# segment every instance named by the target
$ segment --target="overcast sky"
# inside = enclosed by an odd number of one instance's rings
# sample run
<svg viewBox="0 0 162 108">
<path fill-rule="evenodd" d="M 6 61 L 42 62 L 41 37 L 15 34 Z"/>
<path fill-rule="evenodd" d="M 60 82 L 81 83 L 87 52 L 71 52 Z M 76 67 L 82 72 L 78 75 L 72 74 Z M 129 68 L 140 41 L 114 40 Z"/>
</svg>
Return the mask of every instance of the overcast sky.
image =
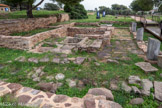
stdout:
<svg viewBox="0 0 162 108">
<path fill-rule="evenodd" d="M 127 6 L 131 5 L 129 4 L 134 0 L 85 0 L 82 2 L 80 3 L 83 4 L 87 10 L 94 10 L 97 6 L 97 9 L 100 5 L 101 6 L 111 7 L 112 4 L 117 4 L 115 3 L 120 4 L 122 4 Z M 48 2 L 50 2 L 50 0 L 46 0 L 42 3 L 41 7 L 44 7 L 44 4 Z M 37 3 L 41 0 L 37 0 L 36 3 Z"/>
</svg>

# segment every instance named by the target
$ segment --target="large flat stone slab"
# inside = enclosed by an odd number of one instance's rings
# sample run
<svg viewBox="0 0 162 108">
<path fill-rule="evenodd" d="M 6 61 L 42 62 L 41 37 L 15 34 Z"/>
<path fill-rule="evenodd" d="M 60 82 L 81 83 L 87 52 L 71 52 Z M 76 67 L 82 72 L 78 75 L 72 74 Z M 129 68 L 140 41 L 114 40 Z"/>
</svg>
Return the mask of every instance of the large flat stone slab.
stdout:
<svg viewBox="0 0 162 108">
<path fill-rule="evenodd" d="M 134 64 L 139 67 L 144 71 L 147 73 L 151 72 L 155 72 L 159 70 L 158 69 L 152 66 L 150 63 L 146 62 L 141 62 Z"/>
</svg>

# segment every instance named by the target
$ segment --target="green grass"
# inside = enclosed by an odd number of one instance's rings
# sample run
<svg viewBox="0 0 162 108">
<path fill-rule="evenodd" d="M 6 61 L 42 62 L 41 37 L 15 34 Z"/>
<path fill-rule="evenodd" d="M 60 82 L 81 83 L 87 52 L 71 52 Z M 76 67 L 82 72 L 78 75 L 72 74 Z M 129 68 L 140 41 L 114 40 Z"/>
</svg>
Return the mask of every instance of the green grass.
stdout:
<svg viewBox="0 0 162 108">
<path fill-rule="evenodd" d="M 29 31 L 22 32 L 16 33 L 9 34 L 12 36 L 31 36 L 36 34 L 39 33 L 51 30 L 53 30 L 53 28 L 39 28 L 41 29 L 36 29 Z"/>
<path fill-rule="evenodd" d="M 26 11 L 25 10 L 21 11 L 9 12 L 8 14 L 2 15 L 1 14 L 0 19 L 14 19 L 23 18 L 27 18 Z M 55 15 L 61 13 L 66 13 L 63 11 L 51 11 L 43 10 L 39 11 L 33 10 L 33 14 L 35 18 L 42 17 L 49 17 L 51 15 Z"/>
<path fill-rule="evenodd" d="M 1 97 L 0 98 L 0 107 L 3 108 L 32 108 L 30 107 L 22 106 L 18 105 L 17 99 L 15 99 L 13 95 L 6 95 Z"/>
<path fill-rule="evenodd" d="M 129 17 L 123 18 L 125 17 L 118 17 L 116 20 L 115 16 L 109 15 L 108 15 L 105 17 L 101 17 L 100 19 L 96 19 L 96 15 L 88 15 L 88 19 L 72 20 L 72 21 L 77 22 L 92 22 L 105 21 L 117 21 L 126 22 L 130 22 L 135 21 L 131 18 Z"/>
</svg>

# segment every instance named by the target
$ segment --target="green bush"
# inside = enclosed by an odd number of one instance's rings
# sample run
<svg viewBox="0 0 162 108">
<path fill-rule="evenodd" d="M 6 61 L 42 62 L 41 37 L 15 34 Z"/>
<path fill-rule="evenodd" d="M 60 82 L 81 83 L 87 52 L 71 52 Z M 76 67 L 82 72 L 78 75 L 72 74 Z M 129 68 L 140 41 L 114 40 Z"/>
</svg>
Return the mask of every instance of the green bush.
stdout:
<svg viewBox="0 0 162 108">
<path fill-rule="evenodd" d="M 66 6 L 65 4 L 64 11 L 69 13 L 71 19 L 84 19 L 88 18 L 87 13 L 87 12 L 84 7 L 84 6 L 80 4 L 76 4 L 75 6 L 67 5 Z"/>
</svg>

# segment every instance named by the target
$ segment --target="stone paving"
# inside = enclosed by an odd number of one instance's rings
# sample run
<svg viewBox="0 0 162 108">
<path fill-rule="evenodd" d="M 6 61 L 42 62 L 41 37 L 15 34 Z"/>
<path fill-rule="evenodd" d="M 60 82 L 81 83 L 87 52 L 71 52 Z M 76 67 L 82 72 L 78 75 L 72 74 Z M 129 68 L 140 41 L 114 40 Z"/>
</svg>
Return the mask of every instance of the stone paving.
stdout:
<svg viewBox="0 0 162 108">
<path fill-rule="evenodd" d="M 130 36 L 130 33 L 128 29 L 115 29 L 115 32 L 111 39 L 112 39 L 111 45 L 106 45 L 103 50 L 98 53 L 98 57 L 101 59 L 107 59 L 120 60 L 118 59 L 123 60 L 129 60 L 128 54 L 131 53 L 139 55 L 144 55 L 144 53 L 136 47 L 136 45 L 133 40 Z"/>
<path fill-rule="evenodd" d="M 115 108 L 123 108 L 117 103 L 113 102 L 113 96 L 110 90 L 102 88 L 98 88 L 89 90 L 88 94 L 82 98 L 73 97 L 69 97 L 65 95 L 58 95 L 33 89 L 32 88 L 24 87 L 23 86 L 19 84 L 13 83 L 0 82 L 0 96 L 3 96 L 9 94 L 14 94 L 15 98 L 19 99 L 18 100 L 18 103 L 19 105 L 35 107 L 48 108 L 114 108 L 115 105 Z"/>
</svg>

